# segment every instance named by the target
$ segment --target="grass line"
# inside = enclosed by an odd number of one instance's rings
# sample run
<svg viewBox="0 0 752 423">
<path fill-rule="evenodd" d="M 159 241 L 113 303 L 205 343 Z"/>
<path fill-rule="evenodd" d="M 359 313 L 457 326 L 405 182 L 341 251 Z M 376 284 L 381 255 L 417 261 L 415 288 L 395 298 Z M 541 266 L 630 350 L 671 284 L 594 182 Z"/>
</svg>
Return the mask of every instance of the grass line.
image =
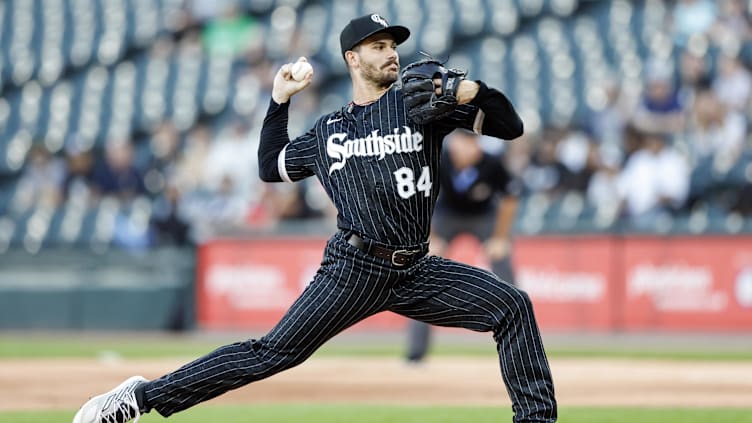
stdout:
<svg viewBox="0 0 752 423">
<path fill-rule="evenodd" d="M 0 359 L 19 358 L 96 358 L 105 355 L 115 355 L 130 359 L 179 357 L 194 358 L 207 353 L 226 342 L 222 340 L 212 341 L 198 338 L 162 337 L 147 336 L 143 338 L 108 339 L 79 337 L 69 338 L 46 338 L 0 337 Z M 549 358 L 609 358 L 677 360 L 726 361 L 752 361 L 752 352 L 738 349 L 722 350 L 706 350 L 701 347 L 690 349 L 685 347 L 659 348 L 648 346 L 637 348 L 623 349 L 617 346 L 593 347 L 586 349 L 548 347 Z M 382 344 L 353 344 L 333 343 L 325 345 L 315 354 L 322 357 L 333 356 L 399 357 L 403 354 L 404 344 L 394 341 Z M 492 343 L 484 344 L 467 344 L 437 344 L 430 353 L 434 356 L 496 357 L 496 352 Z"/>
<path fill-rule="evenodd" d="M 169 418 L 169 423 L 203 423 L 207 422 L 244 423 L 256 421 L 268 423 L 283 423 L 303 421 L 307 423 L 396 423 L 485 423 L 511 421 L 512 413 L 508 408 L 494 407 L 433 407 L 374 405 L 301 404 L 295 405 L 280 405 L 236 406 L 200 406 L 177 414 Z M 560 409 L 559 423 L 667 423 L 752 423 L 752 409 L 708 409 L 592 408 L 578 407 Z M 20 423 L 50 423 L 71 420 L 74 411 L 41 411 L 37 412 L 0 412 L 0 421 Z M 154 423 L 166 421 L 154 413 L 141 418 L 140 423 Z"/>
</svg>

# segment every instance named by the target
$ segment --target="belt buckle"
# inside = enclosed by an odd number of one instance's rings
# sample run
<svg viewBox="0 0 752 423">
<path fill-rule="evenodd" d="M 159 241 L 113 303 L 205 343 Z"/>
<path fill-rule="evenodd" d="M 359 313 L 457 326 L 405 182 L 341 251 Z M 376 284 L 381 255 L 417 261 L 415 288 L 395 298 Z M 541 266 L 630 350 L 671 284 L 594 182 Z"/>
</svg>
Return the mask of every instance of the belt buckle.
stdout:
<svg viewBox="0 0 752 423">
<path fill-rule="evenodd" d="M 392 254 L 391 261 L 393 266 L 401 267 L 407 265 L 407 262 L 403 263 L 398 263 L 396 260 L 397 255 L 400 255 L 409 257 L 416 254 L 420 252 L 420 250 L 419 249 L 415 250 L 408 250 L 405 249 L 401 250 L 395 250 Z"/>
</svg>

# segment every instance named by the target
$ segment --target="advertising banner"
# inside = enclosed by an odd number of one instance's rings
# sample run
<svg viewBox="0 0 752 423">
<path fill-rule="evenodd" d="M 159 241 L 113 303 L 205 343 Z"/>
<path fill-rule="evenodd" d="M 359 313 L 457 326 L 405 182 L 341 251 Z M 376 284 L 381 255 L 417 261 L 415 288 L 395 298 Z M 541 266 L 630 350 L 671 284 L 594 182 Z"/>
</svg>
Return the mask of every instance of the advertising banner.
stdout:
<svg viewBox="0 0 752 423">
<path fill-rule="evenodd" d="M 515 242 L 513 253 L 516 282 L 532 299 L 539 324 L 543 330 L 630 331 L 660 330 L 699 331 L 752 331 L 752 237 L 680 237 L 554 236 L 518 238 Z M 215 240 L 201 246 L 198 259 L 197 312 L 199 326 L 208 329 L 270 329 L 282 316 L 313 277 L 319 266 L 326 240 L 322 238 L 256 238 L 241 240 Z M 460 237 L 448 249 L 447 256 L 456 260 L 488 269 L 489 264 L 478 241 L 470 237 Z M 357 324 L 355 329 L 391 330 L 404 328 L 405 318 L 386 311 Z"/>
<path fill-rule="evenodd" d="M 631 330 L 738 330 L 743 329 L 752 330 L 752 239 L 748 237 L 640 237 L 628 238 L 624 246 L 624 273 L 625 281 L 624 328 Z"/>
<path fill-rule="evenodd" d="M 514 260 L 518 284 L 532 299 L 539 325 L 545 329 L 564 330 L 581 329 L 599 331 L 606 331 L 614 325 L 617 318 L 619 295 L 619 278 L 614 274 L 616 257 L 614 241 L 609 237 L 585 237 L 581 238 L 563 237 L 541 238 L 521 238 L 515 243 Z"/>
</svg>

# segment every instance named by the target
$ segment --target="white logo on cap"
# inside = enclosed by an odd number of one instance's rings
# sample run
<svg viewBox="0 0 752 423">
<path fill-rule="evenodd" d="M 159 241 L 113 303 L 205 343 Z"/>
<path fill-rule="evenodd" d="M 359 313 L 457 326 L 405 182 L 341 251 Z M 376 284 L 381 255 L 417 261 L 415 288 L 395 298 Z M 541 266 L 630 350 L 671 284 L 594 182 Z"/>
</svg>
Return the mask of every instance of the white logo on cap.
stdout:
<svg viewBox="0 0 752 423">
<path fill-rule="evenodd" d="M 379 15 L 377 14 L 372 14 L 371 17 L 372 21 L 373 21 L 385 27 L 389 26 L 388 25 L 387 21 Z"/>
</svg>

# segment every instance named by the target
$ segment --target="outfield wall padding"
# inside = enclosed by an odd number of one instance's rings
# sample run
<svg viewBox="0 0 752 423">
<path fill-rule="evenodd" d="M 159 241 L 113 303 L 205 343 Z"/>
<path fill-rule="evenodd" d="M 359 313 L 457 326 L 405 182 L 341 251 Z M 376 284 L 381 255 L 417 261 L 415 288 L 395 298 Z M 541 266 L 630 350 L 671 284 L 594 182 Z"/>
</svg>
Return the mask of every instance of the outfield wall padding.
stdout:
<svg viewBox="0 0 752 423">
<path fill-rule="evenodd" d="M 180 330 L 193 328 L 195 324 L 195 251 L 191 249 L 158 249 L 145 252 L 108 251 L 104 255 L 81 249 L 60 250 L 44 250 L 34 255 L 21 251 L 11 250 L 0 256 L 0 329 L 67 329 Z"/>
</svg>

